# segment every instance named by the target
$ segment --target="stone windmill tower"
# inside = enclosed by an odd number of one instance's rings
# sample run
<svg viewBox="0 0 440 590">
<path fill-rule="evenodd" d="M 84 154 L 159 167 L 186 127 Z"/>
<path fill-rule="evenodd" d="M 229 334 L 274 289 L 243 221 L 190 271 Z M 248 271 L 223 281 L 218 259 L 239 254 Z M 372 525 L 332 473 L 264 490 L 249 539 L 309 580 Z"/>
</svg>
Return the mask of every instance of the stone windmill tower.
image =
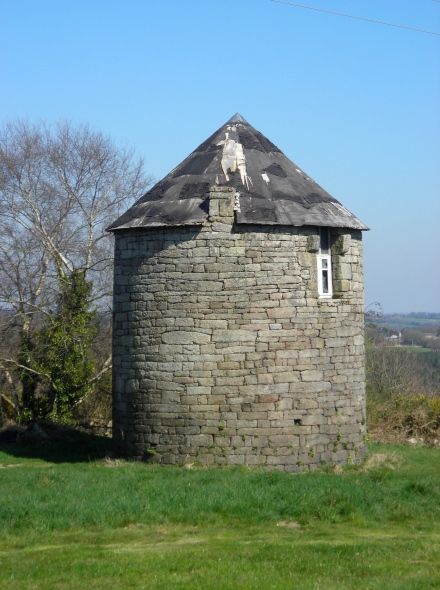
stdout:
<svg viewBox="0 0 440 590">
<path fill-rule="evenodd" d="M 113 365 L 114 416 L 113 425 L 116 450 L 125 456 L 168 464 L 196 461 L 209 465 L 216 463 L 259 465 L 290 471 L 315 468 L 326 463 L 359 461 L 365 453 L 365 398 L 364 375 L 362 230 L 369 229 L 294 164 L 278 148 L 237 114 L 201 145 L 107 229 L 115 234 Z"/>
</svg>

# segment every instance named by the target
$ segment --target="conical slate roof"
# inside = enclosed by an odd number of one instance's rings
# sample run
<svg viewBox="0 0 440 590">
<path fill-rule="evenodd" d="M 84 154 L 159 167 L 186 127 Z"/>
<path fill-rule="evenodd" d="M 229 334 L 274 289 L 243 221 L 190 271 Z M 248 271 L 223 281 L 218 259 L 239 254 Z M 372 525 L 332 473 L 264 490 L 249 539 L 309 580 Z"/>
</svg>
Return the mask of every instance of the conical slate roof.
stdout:
<svg viewBox="0 0 440 590">
<path fill-rule="evenodd" d="M 364 230 L 369 229 L 289 159 L 272 143 L 237 113 L 210 137 L 109 227 L 109 232 L 120 229 L 162 226 L 202 224 L 207 218 L 209 190 L 212 186 L 232 186 L 236 191 L 238 207 L 236 214 L 236 223 L 267 224 L 300 226 L 307 225 L 351 228 Z"/>
</svg>

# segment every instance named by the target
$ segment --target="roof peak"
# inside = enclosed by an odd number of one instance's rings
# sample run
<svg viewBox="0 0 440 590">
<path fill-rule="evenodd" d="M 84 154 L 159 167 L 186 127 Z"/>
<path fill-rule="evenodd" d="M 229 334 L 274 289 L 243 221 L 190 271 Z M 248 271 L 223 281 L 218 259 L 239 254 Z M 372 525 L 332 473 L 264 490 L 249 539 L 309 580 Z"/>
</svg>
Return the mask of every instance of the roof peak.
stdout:
<svg viewBox="0 0 440 590">
<path fill-rule="evenodd" d="M 237 112 L 237 113 L 226 122 L 228 123 L 243 123 L 249 125 L 249 123 Z"/>
</svg>

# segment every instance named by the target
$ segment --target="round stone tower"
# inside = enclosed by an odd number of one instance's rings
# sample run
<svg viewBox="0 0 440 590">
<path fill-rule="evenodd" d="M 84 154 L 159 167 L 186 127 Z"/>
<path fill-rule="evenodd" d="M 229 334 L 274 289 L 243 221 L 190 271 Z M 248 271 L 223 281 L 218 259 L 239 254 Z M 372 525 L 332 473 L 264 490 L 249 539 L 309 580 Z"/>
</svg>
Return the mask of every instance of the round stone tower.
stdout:
<svg viewBox="0 0 440 590">
<path fill-rule="evenodd" d="M 238 114 L 216 132 L 109 228 L 115 235 L 113 358 L 114 440 L 117 451 L 125 456 L 166 464 L 190 462 L 259 465 L 291 471 L 316 468 L 327 463 L 359 462 L 365 454 L 365 393 L 364 376 L 362 230 L 368 229 Z"/>
</svg>

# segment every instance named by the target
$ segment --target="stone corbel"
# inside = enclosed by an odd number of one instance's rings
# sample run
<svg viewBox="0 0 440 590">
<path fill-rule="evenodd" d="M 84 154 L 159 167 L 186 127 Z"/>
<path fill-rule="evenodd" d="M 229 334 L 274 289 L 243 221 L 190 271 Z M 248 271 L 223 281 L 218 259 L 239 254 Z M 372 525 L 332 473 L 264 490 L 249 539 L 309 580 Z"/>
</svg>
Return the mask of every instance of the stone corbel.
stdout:
<svg viewBox="0 0 440 590">
<path fill-rule="evenodd" d="M 311 253 L 316 253 L 319 251 L 320 241 L 319 235 L 309 235 L 307 238 L 307 251 Z"/>
<path fill-rule="evenodd" d="M 351 234 L 342 234 L 337 237 L 334 242 L 332 246 L 332 254 L 337 255 L 344 255 L 349 251 L 351 242 Z"/>
</svg>

